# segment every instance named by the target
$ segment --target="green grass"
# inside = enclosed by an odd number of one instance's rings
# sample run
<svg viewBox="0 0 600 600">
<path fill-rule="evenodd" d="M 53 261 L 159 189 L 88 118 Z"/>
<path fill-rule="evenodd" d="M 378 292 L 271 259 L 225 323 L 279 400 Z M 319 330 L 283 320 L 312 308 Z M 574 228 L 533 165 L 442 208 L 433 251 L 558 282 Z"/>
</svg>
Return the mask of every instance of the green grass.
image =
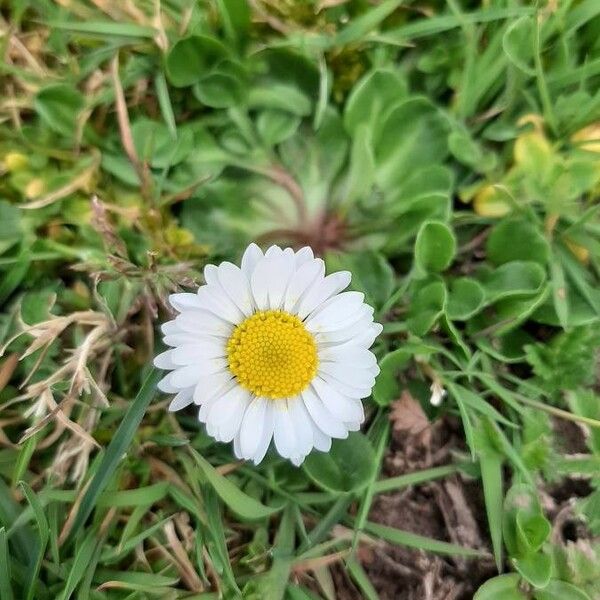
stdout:
<svg viewBox="0 0 600 600">
<path fill-rule="evenodd" d="M 499 569 L 515 571 L 489 580 L 475 596 L 480 600 L 516 598 L 596 598 L 600 593 L 594 536 L 600 533 L 600 397 L 597 392 L 597 351 L 600 344 L 600 8 L 596 0 L 531 3 L 517 0 L 346 1 L 180 0 L 117 2 L 7 0 L 2 4 L 0 134 L 0 493 L 0 598 L 35 599 L 249 598 L 299 600 L 334 597 L 331 567 L 343 569 L 361 597 L 373 600 L 380 594 L 360 551 L 381 542 L 475 560 L 495 559 Z M 191 410 L 169 415 L 150 361 L 159 351 L 158 324 L 168 318 L 167 294 L 201 283 L 205 263 L 238 259 L 248 242 L 311 245 L 331 270 L 348 269 L 385 328 L 374 347 L 381 368 L 362 431 L 335 445 L 330 455 L 312 454 L 300 470 L 270 453 L 259 467 L 235 461 L 230 447 L 211 441 Z M 485 551 L 373 522 L 371 509 L 379 496 L 459 474 L 481 483 L 487 518 Z M 388 477 L 383 465 L 390 448 L 390 411 L 407 391 L 432 422 L 447 414 L 462 424 L 463 440 L 453 448 L 455 462 Z M 589 530 L 584 551 L 555 541 L 536 490 L 583 475 L 592 492 L 574 501 L 575 513 Z M 577 422 L 586 451 L 570 458 L 556 424 L 562 419 Z M 439 408 L 429 404 L 432 384 L 448 392 Z"/>
</svg>

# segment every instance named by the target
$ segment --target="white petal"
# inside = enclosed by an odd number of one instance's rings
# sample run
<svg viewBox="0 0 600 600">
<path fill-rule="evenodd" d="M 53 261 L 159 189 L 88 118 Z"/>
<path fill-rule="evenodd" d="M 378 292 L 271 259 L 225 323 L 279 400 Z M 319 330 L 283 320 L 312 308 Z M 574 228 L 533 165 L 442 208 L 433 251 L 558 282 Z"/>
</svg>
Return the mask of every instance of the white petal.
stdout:
<svg viewBox="0 0 600 600">
<path fill-rule="evenodd" d="M 193 343 L 187 343 L 174 348 L 171 352 L 171 356 L 174 363 L 179 366 L 196 364 L 200 364 L 208 359 L 221 358 L 226 356 L 226 352 L 225 343 L 214 338 L 214 341 L 209 339 L 205 340 L 198 340 Z"/>
<path fill-rule="evenodd" d="M 301 395 L 308 412 L 319 429 L 325 434 L 335 438 L 343 438 L 347 437 L 348 433 L 342 422 L 335 418 L 325 406 L 321 400 L 311 387 L 303 391 Z"/>
<path fill-rule="evenodd" d="M 383 326 L 378 323 L 373 323 L 364 327 L 362 331 L 355 334 L 345 341 L 335 342 L 325 342 L 324 339 L 328 339 L 330 335 L 329 333 L 320 335 L 318 341 L 320 351 L 325 349 L 329 350 L 338 349 L 342 351 L 347 349 L 356 348 L 369 349 L 377 336 L 381 333 Z M 335 331 L 335 335 L 339 334 Z"/>
<path fill-rule="evenodd" d="M 319 376 L 342 394 L 351 398 L 355 398 L 359 399 L 368 397 L 371 393 L 371 387 L 355 387 L 339 380 L 324 372 L 320 372 Z"/>
<path fill-rule="evenodd" d="M 266 258 L 267 257 L 276 257 L 281 255 L 284 251 L 277 245 L 273 245 L 267 249 L 265 253 Z"/>
<path fill-rule="evenodd" d="M 295 254 L 295 258 L 296 270 L 301 266 L 306 263 L 314 260 L 314 254 L 312 248 L 307 245 L 299 250 Z"/>
<path fill-rule="evenodd" d="M 218 269 L 215 265 L 209 264 L 204 267 L 203 275 L 204 273 L 204 278 L 207 284 L 212 285 L 218 285 L 218 275 L 217 273 Z"/>
<path fill-rule="evenodd" d="M 172 383 L 171 379 L 173 374 L 174 373 L 170 372 L 159 381 L 156 387 L 161 391 L 165 393 L 178 393 L 182 388 L 182 386 L 176 386 Z"/>
<path fill-rule="evenodd" d="M 157 355 L 154 359 L 153 363 L 156 368 L 163 369 L 175 369 L 176 366 L 172 359 L 172 350 L 168 350 Z"/>
<path fill-rule="evenodd" d="M 166 322 L 161 325 L 161 332 L 165 335 L 179 333 L 180 331 L 179 327 L 176 324 L 176 320 L 172 320 Z"/>
<path fill-rule="evenodd" d="M 373 308 L 363 304 L 355 316 L 356 320 L 354 322 L 345 324 L 345 326 L 339 329 L 317 333 L 315 336 L 318 342 L 327 344 L 344 343 L 362 334 L 365 330 L 369 328 L 373 319 Z"/>
<path fill-rule="evenodd" d="M 308 318 L 305 323 L 307 330 L 311 332 L 328 331 L 336 330 L 347 326 L 353 323 L 356 319 L 363 304 L 364 296 L 361 292 L 350 291 L 341 293 L 331 298 L 316 309 Z"/>
<path fill-rule="evenodd" d="M 301 397 L 297 396 L 288 400 L 288 405 L 290 413 L 295 429 L 297 436 L 297 451 L 304 457 L 310 452 L 313 446 L 313 434 L 312 429 L 313 422 L 307 410 Z"/>
<path fill-rule="evenodd" d="M 183 366 L 172 372 L 171 380 L 172 384 L 182 388 L 196 385 L 202 377 L 223 371 L 227 366 L 227 362 L 225 359 L 217 358 L 215 359 L 207 359 L 200 364 L 194 365 Z"/>
<path fill-rule="evenodd" d="M 201 308 L 201 305 L 197 298 L 196 294 L 190 293 L 177 293 L 169 295 L 169 301 L 174 308 L 180 312 L 186 309 L 193 308 Z"/>
<path fill-rule="evenodd" d="M 250 281 L 253 272 L 255 268 L 258 263 L 264 256 L 262 251 L 255 243 L 251 243 L 247 248 L 244 253 L 241 262 L 241 269 L 248 279 Z"/>
<path fill-rule="evenodd" d="M 271 309 L 279 309 L 282 307 L 285 294 L 290 281 L 294 273 L 294 257 L 293 252 L 289 252 L 284 251 L 280 256 L 272 259 L 273 263 L 272 272 L 269 282 L 269 289 L 268 293 L 269 301 L 269 305 Z"/>
<path fill-rule="evenodd" d="M 294 311 L 304 293 L 314 285 L 318 281 L 322 281 L 325 270 L 324 262 L 320 259 L 315 260 L 304 263 L 296 272 L 293 276 L 286 291 L 284 302 L 284 310 L 289 311 Z"/>
<path fill-rule="evenodd" d="M 318 368 L 319 373 L 325 373 L 351 386 L 359 388 L 371 388 L 374 384 L 374 376 L 368 369 L 354 368 L 350 366 L 331 362 L 321 362 Z"/>
<path fill-rule="evenodd" d="M 219 401 L 222 397 L 231 392 L 234 388 L 239 387 L 236 382 L 232 379 L 218 392 L 210 396 L 206 401 L 202 402 L 199 409 L 198 416 L 199 421 L 206 423 L 208 415 L 211 409 L 215 403 Z"/>
<path fill-rule="evenodd" d="M 242 459 L 243 459 L 241 452 L 240 435 L 240 431 L 238 431 L 238 432 L 234 438 L 233 442 L 233 446 L 234 454 L 237 458 Z"/>
<path fill-rule="evenodd" d="M 269 284 L 269 280 L 271 276 L 271 261 L 265 257 L 260 260 L 256 265 L 252 273 L 251 280 L 251 288 L 255 306 L 260 310 L 266 310 L 269 306 L 268 296 Z"/>
<path fill-rule="evenodd" d="M 215 315 L 235 325 L 242 321 L 244 316 L 240 310 L 230 299 L 220 285 L 201 286 L 197 293 L 199 299 L 201 303 L 201 307 L 211 312 Z"/>
<path fill-rule="evenodd" d="M 206 421 L 207 427 L 207 432 L 210 428 L 213 436 L 219 441 L 226 442 L 231 442 L 238 432 L 246 409 L 251 400 L 251 394 L 240 386 L 236 386 L 227 393 L 220 397 L 217 401 L 213 403 L 208 413 Z"/>
<path fill-rule="evenodd" d="M 249 280 L 237 266 L 229 262 L 222 262 L 218 268 L 218 277 L 220 284 L 230 298 L 242 312 L 246 316 L 250 316 L 253 312 L 254 307 Z"/>
<path fill-rule="evenodd" d="M 359 431 L 362 421 L 360 422 L 356 421 L 358 422 L 346 422 L 345 425 L 347 427 L 348 431 Z"/>
<path fill-rule="evenodd" d="M 360 368 L 372 367 L 376 365 L 376 358 L 374 354 L 368 350 L 357 346 L 353 344 L 342 344 L 344 345 L 331 346 L 324 348 L 318 350 L 319 362 L 336 362 Z"/>
<path fill-rule="evenodd" d="M 208 310 L 186 310 L 179 315 L 175 321 L 180 330 L 184 332 L 199 335 L 207 335 L 221 337 L 229 337 L 233 330 L 232 324 L 227 322 Z"/>
<path fill-rule="evenodd" d="M 170 335 L 166 335 L 163 339 L 164 344 L 173 347 L 179 346 L 188 343 L 192 343 L 198 339 L 197 335 L 186 332 L 182 333 L 177 333 Z"/>
<path fill-rule="evenodd" d="M 298 306 L 297 313 L 300 318 L 303 319 L 324 302 L 334 295 L 340 292 L 348 286 L 351 280 L 351 274 L 345 270 L 337 273 L 330 274 L 321 281 L 317 281 L 307 292 L 302 298 Z"/>
<path fill-rule="evenodd" d="M 293 454 L 297 454 L 297 450 L 298 440 L 297 435 L 286 400 L 278 400 L 273 402 L 274 424 L 274 440 L 277 451 L 283 458 L 289 458 Z"/>
<path fill-rule="evenodd" d="M 332 441 L 330 436 L 328 436 L 321 431 L 313 421 L 313 440 L 314 448 L 318 450 L 323 452 L 327 452 L 331 449 L 331 445 Z"/>
<path fill-rule="evenodd" d="M 265 416 L 267 412 L 267 406 L 269 401 L 264 398 L 255 398 L 250 404 L 247 409 L 242 422 L 240 432 L 240 441 L 241 457 L 249 459 L 254 456 L 258 449 L 262 438 L 262 434 L 265 424 Z"/>
<path fill-rule="evenodd" d="M 226 390 L 226 387 L 232 387 L 229 384 L 233 383 L 233 377 L 230 371 L 226 369 L 223 371 L 203 377 L 197 384 L 194 390 L 194 401 L 197 405 L 201 405 L 218 395 L 222 395 Z"/>
<path fill-rule="evenodd" d="M 284 295 L 290 280 L 294 272 L 294 259 L 293 254 L 282 252 L 277 254 L 266 255 L 258 264 L 255 269 L 252 276 L 251 283 L 252 291 L 256 305 L 260 310 L 273 309 L 278 309 L 282 306 Z"/>
<path fill-rule="evenodd" d="M 315 377 L 311 384 L 318 395 L 332 415 L 343 422 L 353 421 L 362 422 L 364 419 L 364 411 L 361 400 L 350 398 L 343 395 L 332 386 L 319 377 Z"/>
<path fill-rule="evenodd" d="M 172 412 L 177 411 L 187 406 L 193 402 L 193 387 L 181 391 L 173 398 L 168 408 L 169 411 Z"/>
<path fill-rule="evenodd" d="M 253 462 L 257 465 L 262 461 L 267 452 L 273 435 L 274 420 L 273 413 L 273 403 L 269 401 L 267 404 L 267 408 L 265 414 L 263 430 L 261 434 L 260 442 L 256 452 L 252 458 Z"/>
</svg>

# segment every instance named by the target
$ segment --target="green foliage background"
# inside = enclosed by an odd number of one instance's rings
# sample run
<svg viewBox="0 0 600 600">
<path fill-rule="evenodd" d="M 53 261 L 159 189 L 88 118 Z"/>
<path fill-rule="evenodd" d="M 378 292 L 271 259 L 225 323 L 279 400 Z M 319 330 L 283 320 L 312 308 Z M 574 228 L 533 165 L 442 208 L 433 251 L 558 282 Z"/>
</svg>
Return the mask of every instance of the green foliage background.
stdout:
<svg viewBox="0 0 600 600">
<path fill-rule="evenodd" d="M 592 492 L 575 507 L 593 535 L 600 534 L 600 397 L 595 390 L 600 332 L 600 220 L 600 4 L 595 0 L 547 2 L 440 0 L 419 1 L 183 0 L 113 2 L 7 0 L 1 2 L 0 201 L 0 341 L 5 344 L 0 370 L 0 598 L 254 598 L 300 600 L 334 597 L 331 573 L 317 559 L 337 556 L 365 599 L 379 598 L 354 551 L 368 537 L 452 555 L 476 556 L 481 552 L 369 522 L 369 510 L 375 495 L 459 471 L 482 482 L 492 551 L 498 567 L 515 571 L 490 580 L 477 593 L 478 600 L 599 598 L 598 563 L 593 545 L 585 552 L 554 545 L 535 489 L 574 474 L 590 480 Z M 354 288 L 363 291 L 386 327 L 375 347 L 382 371 L 367 407 L 368 423 L 363 433 L 336 445 L 330 456 L 313 454 L 299 470 L 271 455 L 259 468 L 235 463 L 228 447 L 211 442 L 191 413 L 167 415 L 165 398 L 156 397 L 151 358 L 158 350 L 155 335 L 168 292 L 200 282 L 204 263 L 237 259 L 248 242 L 312 245 L 332 269 L 351 269 Z M 407 388 L 432 419 L 449 412 L 461 419 L 465 440 L 455 465 L 389 481 L 379 475 L 389 436 L 389 406 Z M 566 418 L 588 430 L 586 454 L 565 458 L 551 425 Z M 430 406 L 431 385 L 448 393 L 440 407 Z M 335 524 L 347 526 L 348 536 L 331 535 Z"/>
</svg>

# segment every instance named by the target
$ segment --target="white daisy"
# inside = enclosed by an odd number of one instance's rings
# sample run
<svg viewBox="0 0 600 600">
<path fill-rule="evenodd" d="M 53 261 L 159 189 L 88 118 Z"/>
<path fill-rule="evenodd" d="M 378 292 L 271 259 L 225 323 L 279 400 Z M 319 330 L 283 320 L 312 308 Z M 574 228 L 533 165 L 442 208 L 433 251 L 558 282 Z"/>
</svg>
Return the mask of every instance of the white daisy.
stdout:
<svg viewBox="0 0 600 600">
<path fill-rule="evenodd" d="M 170 302 L 180 315 L 162 326 L 165 344 L 173 348 L 155 357 L 154 366 L 171 371 L 158 384 L 163 392 L 176 394 L 168 408 L 174 412 L 194 402 L 199 406 L 199 420 L 206 424 L 207 433 L 220 442 L 233 442 L 235 455 L 259 463 L 265 455 L 272 439 L 278 453 L 298 466 L 313 449 L 329 451 L 332 438 L 346 438 L 349 431 L 358 430 L 365 417 L 361 399 L 369 396 L 379 370 L 375 356 L 368 350 L 383 327 L 373 321 L 373 309 L 364 303 L 364 294 L 353 291 L 343 292 L 352 278 L 347 271 L 325 275 L 325 265 L 307 246 L 297 252 L 273 246 L 264 253 L 253 243 L 244 253 L 240 268 L 229 262 L 206 266 L 204 272 L 206 283 L 196 293 L 178 293 L 170 296 Z"/>
</svg>

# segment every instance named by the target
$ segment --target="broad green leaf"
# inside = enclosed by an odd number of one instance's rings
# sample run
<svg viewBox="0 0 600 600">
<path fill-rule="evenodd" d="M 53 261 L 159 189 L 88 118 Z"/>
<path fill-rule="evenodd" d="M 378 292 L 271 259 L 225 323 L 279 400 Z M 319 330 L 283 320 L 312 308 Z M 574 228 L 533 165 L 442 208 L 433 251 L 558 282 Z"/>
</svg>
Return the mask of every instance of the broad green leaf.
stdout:
<svg viewBox="0 0 600 600">
<path fill-rule="evenodd" d="M 413 356 L 413 351 L 401 348 L 387 354 L 380 362 L 380 372 L 377 378 L 372 392 L 374 400 L 381 406 L 389 405 L 392 401 L 398 398 L 400 393 L 400 387 L 397 378 L 399 371 L 405 367 Z"/>
<path fill-rule="evenodd" d="M 299 126 L 301 121 L 300 117 L 280 110 L 267 109 L 259 113 L 256 122 L 256 126 L 259 133 L 264 142 L 269 146 L 277 145 L 291 136 L 295 133 Z"/>
<path fill-rule="evenodd" d="M 586 592 L 570 583 L 554 579 L 542 590 L 538 590 L 534 591 L 534 600 L 593 600 Z"/>
<path fill-rule="evenodd" d="M 359 127 L 363 127 L 367 132 L 372 133 L 387 110 L 406 96 L 407 90 L 406 83 L 398 71 L 379 68 L 367 73 L 353 88 L 346 102 L 344 114 L 344 125 L 351 134 L 355 135 Z"/>
<path fill-rule="evenodd" d="M 392 189 L 400 181 L 418 169 L 442 161 L 448 153 L 447 140 L 447 122 L 440 112 L 427 99 L 416 97 L 401 102 L 389 111 L 378 129 L 374 144 L 377 173 L 377 181 L 384 190 Z"/>
<path fill-rule="evenodd" d="M 482 282 L 486 292 L 486 300 L 491 303 L 507 297 L 521 297 L 533 295 L 540 292 L 542 286 L 546 279 L 546 275 L 544 270 L 538 263 L 522 261 L 511 261 L 500 266 L 484 275 Z"/>
<path fill-rule="evenodd" d="M 43 121 L 54 131 L 67 137 L 72 137 L 75 133 L 77 116 L 83 108 L 85 103 L 83 96 L 74 86 L 66 83 L 55 83 L 42 88 L 35 97 L 34 102 L 34 106 Z"/>
<path fill-rule="evenodd" d="M 506 30 L 503 37 L 502 43 L 504 51 L 511 62 L 525 73 L 532 76 L 535 72 L 531 64 L 534 52 L 534 43 L 533 45 L 535 23 L 533 18 L 529 16 L 523 16 L 510 24 Z"/>
<path fill-rule="evenodd" d="M 432 328 L 442 314 L 445 306 L 447 293 L 444 284 L 440 281 L 433 281 L 418 290 L 411 302 L 409 309 L 407 323 L 408 329 L 418 336 L 423 336 Z"/>
<path fill-rule="evenodd" d="M 449 319 L 454 320 L 466 321 L 478 312 L 483 307 L 485 294 L 484 288 L 475 279 L 468 277 L 462 277 L 453 280 L 449 288 L 446 310 Z"/>
<path fill-rule="evenodd" d="M 487 241 L 486 252 L 489 260 L 496 265 L 500 265 L 517 260 L 524 260 L 538 263 L 544 267 L 549 261 L 549 244 L 539 228 L 529 221 L 524 219 L 504 219 L 493 228 Z"/>
<path fill-rule="evenodd" d="M 185 159 L 193 151 L 193 134 L 189 128 L 179 128 L 178 137 L 174 139 L 167 125 L 159 121 L 153 121 L 144 118 L 136 121 L 132 124 L 131 131 L 135 147 L 138 155 L 143 161 L 147 162 L 154 168 L 163 169 L 177 164 Z"/>
<path fill-rule="evenodd" d="M 186 87 L 196 83 L 221 61 L 229 57 L 229 51 L 222 43 L 215 38 L 205 35 L 193 35 L 177 41 L 171 48 L 166 57 L 166 72 L 169 80 L 175 87 Z"/>
<path fill-rule="evenodd" d="M 456 250 L 456 239 L 450 227 L 443 222 L 429 221 L 422 225 L 417 235 L 415 246 L 415 263 L 419 269 L 425 272 L 431 272 L 436 273 L 445 270 L 451 263 L 454 258 Z"/>
<path fill-rule="evenodd" d="M 548 585 L 552 572 L 552 560 L 549 555 L 538 552 L 539 553 L 530 554 L 512 561 L 514 567 L 521 575 L 525 579 L 532 585 L 538 588 L 543 588 Z"/>
<path fill-rule="evenodd" d="M 305 471 L 313 481 L 323 489 L 336 493 L 357 492 L 368 484 L 376 465 L 374 451 L 367 437 L 357 432 L 353 432 L 344 440 L 334 440 L 331 449 L 328 453 L 316 452 L 309 454 L 303 465 Z"/>
<path fill-rule="evenodd" d="M 191 450 L 194 459 L 204 476 L 215 491 L 227 506 L 241 518 L 247 520 L 256 520 L 266 518 L 280 511 L 282 507 L 269 507 L 264 505 L 246 494 L 237 486 L 223 475 L 219 474 L 211 464 L 206 459 L 196 452 Z"/>
<path fill-rule="evenodd" d="M 520 590 L 520 577 L 516 574 L 508 574 L 495 577 L 487 581 L 478 589 L 472 600 L 527 600 L 527 595 Z"/>
</svg>

